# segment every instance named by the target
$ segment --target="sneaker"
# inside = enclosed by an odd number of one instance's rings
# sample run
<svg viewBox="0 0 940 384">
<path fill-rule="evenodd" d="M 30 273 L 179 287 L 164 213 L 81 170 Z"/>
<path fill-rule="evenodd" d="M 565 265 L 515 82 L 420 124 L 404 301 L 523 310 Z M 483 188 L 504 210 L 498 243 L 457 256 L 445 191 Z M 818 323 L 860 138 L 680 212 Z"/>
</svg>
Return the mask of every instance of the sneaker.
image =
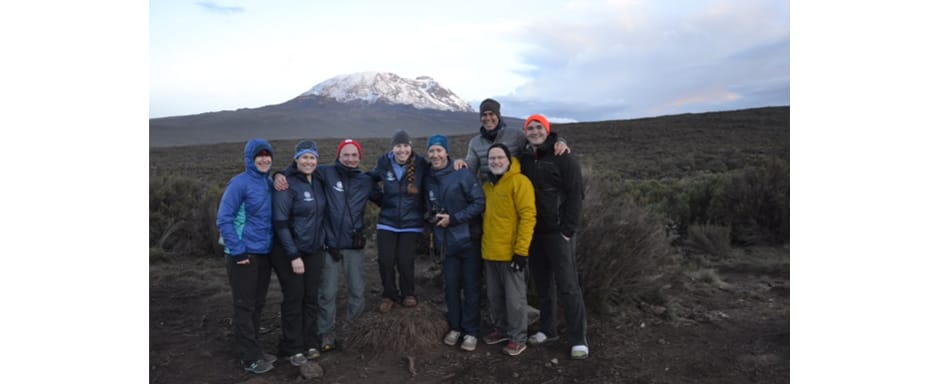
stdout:
<svg viewBox="0 0 940 384">
<path fill-rule="evenodd" d="M 298 353 L 289 357 L 289 362 L 294 366 L 298 366 L 298 367 L 306 363 L 307 361 L 306 357 L 302 353 Z"/>
<path fill-rule="evenodd" d="M 571 359 L 586 359 L 589 354 L 589 348 L 585 345 L 576 345 L 571 348 Z"/>
<path fill-rule="evenodd" d="M 406 296 L 403 301 L 403 305 L 406 307 L 414 307 L 417 305 L 417 301 L 415 296 Z"/>
<path fill-rule="evenodd" d="M 336 344 L 335 337 L 332 335 L 322 336 L 322 342 L 321 349 L 319 349 L 323 352 L 327 352 L 335 349 L 336 348 Z"/>
<path fill-rule="evenodd" d="M 269 371 L 273 369 L 272 363 L 264 360 L 265 359 L 260 359 L 245 365 L 244 370 L 251 373 L 258 374 L 264 373 Z"/>
<path fill-rule="evenodd" d="M 488 345 L 496 344 L 505 341 L 510 340 L 505 336 L 500 334 L 498 331 L 495 330 L 483 337 L 483 341 Z"/>
<path fill-rule="evenodd" d="M 559 336 L 555 336 L 549 337 L 542 332 L 538 332 L 527 339 L 528 344 L 534 346 L 540 345 L 546 343 L 548 343 L 559 340 Z"/>
<path fill-rule="evenodd" d="M 449 331 L 445 337 L 443 341 L 445 345 L 452 346 L 456 345 L 460 335 L 460 332 L 456 331 Z"/>
<path fill-rule="evenodd" d="M 526 349 L 526 345 L 517 343 L 511 340 L 507 345 L 502 348 L 503 352 L 511 356 L 515 356 L 520 354 Z"/>
<path fill-rule="evenodd" d="M 473 351 L 476 349 L 477 343 L 477 338 L 471 335 L 465 335 L 460 347 L 462 350 L 469 351 Z"/>
<path fill-rule="evenodd" d="M 383 298 L 379 308 L 380 313 L 388 313 L 392 309 L 394 305 L 394 301 L 388 298 Z"/>
<path fill-rule="evenodd" d="M 320 357 L 320 352 L 315 348 L 309 348 L 305 356 L 307 360 L 312 360 Z"/>
<path fill-rule="evenodd" d="M 273 364 L 275 361 L 276 363 L 277 358 L 275 355 L 267 353 L 262 353 L 262 359 L 267 362 Z"/>
</svg>

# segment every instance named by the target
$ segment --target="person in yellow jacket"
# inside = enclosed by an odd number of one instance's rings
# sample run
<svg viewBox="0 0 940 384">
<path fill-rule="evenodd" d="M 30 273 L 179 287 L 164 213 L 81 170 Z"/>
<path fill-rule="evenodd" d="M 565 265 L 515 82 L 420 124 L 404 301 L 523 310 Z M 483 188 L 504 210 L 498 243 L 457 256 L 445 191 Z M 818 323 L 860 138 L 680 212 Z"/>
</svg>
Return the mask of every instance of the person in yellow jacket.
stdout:
<svg viewBox="0 0 940 384">
<path fill-rule="evenodd" d="M 509 341 L 502 352 L 514 357 L 526 349 L 527 330 L 525 269 L 536 220 L 535 192 L 532 182 L 522 173 L 519 161 L 513 158 L 508 147 L 500 143 L 491 145 L 487 153 L 490 172 L 489 178 L 483 186 L 486 202 L 483 223 L 482 251 L 490 312 L 495 329 L 483 338 L 486 345 Z"/>
</svg>

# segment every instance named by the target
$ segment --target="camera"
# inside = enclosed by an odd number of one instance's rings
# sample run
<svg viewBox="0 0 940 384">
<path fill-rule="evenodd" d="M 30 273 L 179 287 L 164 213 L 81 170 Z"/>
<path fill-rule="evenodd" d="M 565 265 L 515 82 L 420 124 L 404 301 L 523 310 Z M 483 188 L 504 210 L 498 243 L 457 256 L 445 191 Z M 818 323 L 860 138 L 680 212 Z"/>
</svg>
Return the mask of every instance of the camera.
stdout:
<svg viewBox="0 0 940 384">
<path fill-rule="evenodd" d="M 447 214 L 446 210 L 442 208 L 434 208 L 427 212 L 425 216 L 425 220 L 430 224 L 435 225 L 439 222 L 441 218 L 436 215 L 441 214 Z"/>
</svg>

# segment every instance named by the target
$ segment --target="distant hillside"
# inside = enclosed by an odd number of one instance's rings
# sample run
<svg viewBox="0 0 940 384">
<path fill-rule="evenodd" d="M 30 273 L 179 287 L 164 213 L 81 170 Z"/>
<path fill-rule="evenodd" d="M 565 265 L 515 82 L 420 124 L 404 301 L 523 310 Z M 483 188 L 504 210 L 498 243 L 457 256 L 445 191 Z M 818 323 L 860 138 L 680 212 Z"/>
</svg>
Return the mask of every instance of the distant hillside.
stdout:
<svg viewBox="0 0 940 384">
<path fill-rule="evenodd" d="M 552 130 L 566 138 L 585 169 L 598 176 L 614 178 L 639 179 L 678 178 L 702 173 L 727 171 L 752 165 L 768 158 L 789 159 L 789 106 L 676 115 L 639 119 L 565 124 L 552 124 Z M 244 170 L 242 155 L 244 140 L 229 143 L 169 148 L 150 148 L 151 178 L 171 173 L 182 173 L 221 185 L 233 175 Z M 463 158 L 470 138 L 478 133 L 477 114 L 466 114 L 466 120 L 449 136 L 451 158 Z M 365 154 L 364 169 L 372 169 L 377 156 L 390 150 L 391 128 L 368 139 L 361 140 Z M 305 136 L 315 137 L 321 149 L 321 164 L 331 164 L 335 159 L 335 149 L 344 134 L 335 134 L 329 139 L 308 131 Z M 275 169 L 287 167 L 296 138 L 271 140 L 275 150 Z M 426 139 L 436 125 L 430 125 L 431 129 L 421 130 L 419 126 L 408 127 L 418 153 L 425 154 Z M 521 129 L 522 122 L 516 120 L 511 129 Z M 367 137 L 349 134 L 353 137 Z"/>
</svg>

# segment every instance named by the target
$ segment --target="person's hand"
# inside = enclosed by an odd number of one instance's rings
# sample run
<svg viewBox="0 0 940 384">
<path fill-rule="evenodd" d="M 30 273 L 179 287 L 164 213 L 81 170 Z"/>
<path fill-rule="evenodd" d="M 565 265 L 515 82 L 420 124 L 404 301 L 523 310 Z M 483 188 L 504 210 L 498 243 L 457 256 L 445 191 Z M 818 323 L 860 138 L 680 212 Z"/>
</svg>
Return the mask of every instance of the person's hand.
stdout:
<svg viewBox="0 0 940 384">
<path fill-rule="evenodd" d="M 522 272 L 526 267 L 527 261 L 527 257 L 521 256 L 517 254 L 514 254 L 512 260 L 510 264 L 510 268 L 516 272 Z"/>
<path fill-rule="evenodd" d="M 450 222 L 450 215 L 447 213 L 438 213 L 437 215 L 436 213 L 437 222 L 436 220 L 436 225 L 441 227 L 443 228 L 447 228 Z"/>
<path fill-rule="evenodd" d="M 278 173 L 274 175 L 274 187 L 276 191 L 283 191 L 288 189 L 289 185 L 286 178 L 283 174 L 279 173 Z"/>
<path fill-rule="evenodd" d="M 464 168 L 467 168 L 468 166 L 467 162 L 463 159 L 457 159 L 455 160 L 454 161 L 454 169 L 457 170 Z"/>
<path fill-rule="evenodd" d="M 566 153 L 571 153 L 570 149 L 566 143 L 557 140 L 554 146 L 554 152 L 556 156 L 559 156 Z"/>
<path fill-rule="evenodd" d="M 335 262 L 340 262 L 342 258 L 342 254 L 339 248 L 328 248 L 327 251 Z"/>
<path fill-rule="evenodd" d="M 291 262 L 292 269 L 294 273 L 300 275 L 300 274 L 304 274 L 305 270 L 304 269 L 304 263 L 301 257 L 294 258 Z"/>
</svg>

